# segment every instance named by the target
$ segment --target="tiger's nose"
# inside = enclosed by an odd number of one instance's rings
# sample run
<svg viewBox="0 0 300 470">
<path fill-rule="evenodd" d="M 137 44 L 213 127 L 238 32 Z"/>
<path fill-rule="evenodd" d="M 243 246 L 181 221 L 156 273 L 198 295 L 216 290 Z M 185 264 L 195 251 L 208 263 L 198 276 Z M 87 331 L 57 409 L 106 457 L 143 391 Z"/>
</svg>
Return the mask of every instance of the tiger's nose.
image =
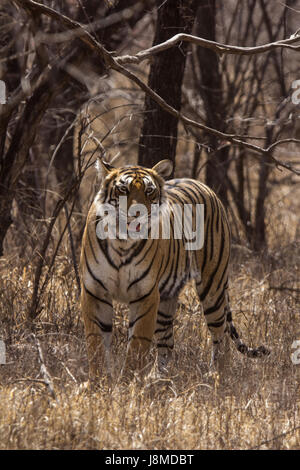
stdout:
<svg viewBox="0 0 300 470">
<path fill-rule="evenodd" d="M 131 185 L 132 187 L 138 190 L 140 190 L 142 186 L 142 183 L 139 181 L 133 181 Z"/>
</svg>

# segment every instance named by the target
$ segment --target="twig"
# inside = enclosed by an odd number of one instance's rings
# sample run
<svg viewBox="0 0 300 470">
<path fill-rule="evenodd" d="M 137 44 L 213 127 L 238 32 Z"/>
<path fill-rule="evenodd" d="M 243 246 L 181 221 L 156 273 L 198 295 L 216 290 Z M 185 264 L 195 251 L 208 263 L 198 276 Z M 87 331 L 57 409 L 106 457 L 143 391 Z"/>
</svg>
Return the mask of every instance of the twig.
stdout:
<svg viewBox="0 0 300 470">
<path fill-rule="evenodd" d="M 12 380 L 8 382 L 9 385 L 12 384 L 20 382 L 31 382 L 46 385 L 44 386 L 48 386 L 44 379 L 39 379 L 27 377 L 25 378 L 21 378 Z"/>
<path fill-rule="evenodd" d="M 253 450 L 257 449 L 263 445 L 267 444 L 274 441 L 275 440 L 284 437 L 289 434 L 290 434 L 299 429 L 300 429 L 300 426 L 297 426 L 292 429 L 287 431 L 272 438 L 268 440 L 263 441 L 256 446 L 253 447 L 248 450 Z"/>
<path fill-rule="evenodd" d="M 67 204 L 65 201 L 64 208 L 67 222 L 67 227 L 69 238 L 71 250 L 72 258 L 75 274 L 78 289 L 79 295 L 81 291 L 80 279 L 78 270 L 78 266 L 76 260 L 76 255 L 74 245 L 73 237 L 71 229 L 70 221 L 70 217 L 68 211 Z"/>
<path fill-rule="evenodd" d="M 56 395 L 54 389 L 52 378 L 46 367 L 44 360 L 42 349 L 39 341 L 36 337 L 34 333 L 32 333 L 32 337 L 36 345 L 38 353 L 39 360 L 41 365 L 40 370 L 41 373 L 43 377 L 45 385 L 46 385 L 49 391 L 51 396 L 56 400 Z"/>
<path fill-rule="evenodd" d="M 73 375 L 69 369 L 62 360 L 61 362 L 60 360 L 60 362 L 63 366 L 66 371 L 73 381 L 73 382 L 77 384 L 78 383 L 76 379 Z"/>
<path fill-rule="evenodd" d="M 269 286 L 269 290 L 279 290 L 284 291 L 284 290 L 292 292 L 300 293 L 300 289 L 296 288 L 293 288 L 281 286 Z"/>
<path fill-rule="evenodd" d="M 59 200 L 56 205 L 51 218 L 44 241 L 39 254 L 39 258 L 35 272 L 35 276 L 34 283 L 33 292 L 31 300 L 31 304 L 28 313 L 29 318 L 32 320 L 40 313 L 41 309 L 37 311 L 40 295 L 41 297 L 41 291 L 39 291 L 39 285 L 46 252 L 49 244 L 53 228 L 58 216 L 66 201 L 69 197 L 65 197 L 63 200 Z"/>
</svg>

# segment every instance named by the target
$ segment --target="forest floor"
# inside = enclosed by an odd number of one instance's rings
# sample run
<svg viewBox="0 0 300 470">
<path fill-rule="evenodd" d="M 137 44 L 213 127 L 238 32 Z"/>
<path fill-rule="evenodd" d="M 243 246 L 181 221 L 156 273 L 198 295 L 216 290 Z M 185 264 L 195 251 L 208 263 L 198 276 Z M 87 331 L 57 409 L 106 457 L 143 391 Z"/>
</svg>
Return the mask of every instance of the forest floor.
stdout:
<svg viewBox="0 0 300 470">
<path fill-rule="evenodd" d="M 70 260 L 62 254 L 57 259 L 55 269 L 43 299 L 42 310 L 33 327 L 28 324 L 26 314 L 33 287 L 33 267 L 16 262 L 15 256 L 5 256 L 0 261 L 0 336 L 6 344 L 6 364 L 0 365 L 0 449 L 283 449 L 300 449 L 300 362 L 300 347 L 295 342 L 300 340 L 299 303 L 299 265 L 300 245 L 297 239 L 294 216 L 299 210 L 299 201 L 293 192 L 289 192 L 281 209 L 279 204 L 269 229 L 273 234 L 268 253 L 258 255 L 240 246 L 233 246 L 230 280 L 230 296 L 234 322 L 243 340 L 253 346 L 264 345 L 271 349 L 271 356 L 261 359 L 250 359 L 241 355 L 232 346 L 231 363 L 223 377 L 210 371 L 211 340 L 193 287 L 189 285 L 183 290 L 175 324 L 175 349 L 168 376 L 161 378 L 154 371 L 142 381 L 138 376 L 128 385 L 120 384 L 117 377 L 126 348 L 127 309 L 123 306 L 117 306 L 113 341 L 116 375 L 110 386 L 104 378 L 99 384 L 99 390 L 90 394 L 82 384 L 87 380 L 88 367 L 83 327 L 80 315 L 77 286 Z M 54 388 L 53 393 L 42 372 L 38 349 L 39 344 Z"/>
</svg>

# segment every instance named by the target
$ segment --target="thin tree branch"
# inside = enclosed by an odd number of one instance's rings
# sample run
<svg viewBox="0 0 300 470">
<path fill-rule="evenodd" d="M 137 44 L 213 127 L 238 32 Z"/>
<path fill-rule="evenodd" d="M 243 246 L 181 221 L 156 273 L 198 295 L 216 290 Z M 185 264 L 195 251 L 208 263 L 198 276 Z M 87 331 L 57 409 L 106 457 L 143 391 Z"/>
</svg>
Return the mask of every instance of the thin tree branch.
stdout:
<svg viewBox="0 0 300 470">
<path fill-rule="evenodd" d="M 120 11 L 114 13 L 104 18 L 98 19 L 88 24 L 81 24 L 79 28 L 75 27 L 74 29 L 59 33 L 45 33 L 40 31 L 36 36 L 35 40 L 37 43 L 44 42 L 48 44 L 51 43 L 59 43 L 69 41 L 77 37 L 82 35 L 82 29 L 91 32 L 95 30 L 101 30 L 121 22 L 125 20 L 128 21 L 139 12 L 145 8 L 145 0 L 143 1 L 137 2 L 134 6 L 126 8 Z"/>
<path fill-rule="evenodd" d="M 174 36 L 168 40 L 162 43 L 145 50 L 141 51 L 134 55 L 117 56 L 115 59 L 119 64 L 126 64 L 131 63 L 138 64 L 147 59 L 153 55 L 166 50 L 181 42 L 189 42 L 198 46 L 204 47 L 212 50 L 219 54 L 252 55 L 266 52 L 278 48 L 286 48 L 294 50 L 300 50 L 300 44 L 293 46 L 292 44 L 299 42 L 300 38 L 299 30 L 297 30 L 290 38 L 258 46 L 250 47 L 242 47 L 224 44 L 187 34 L 181 33 Z"/>
<path fill-rule="evenodd" d="M 75 276 L 79 294 L 81 290 L 81 289 L 79 272 L 77 263 L 73 237 L 71 227 L 70 220 L 72 213 L 69 217 L 68 207 L 67 209 L 67 204 L 65 201 L 64 207 L 68 232 L 70 245 L 74 270 L 75 272 Z"/>
<path fill-rule="evenodd" d="M 261 442 L 255 446 L 248 449 L 249 450 L 253 450 L 257 449 L 263 445 L 269 444 L 270 443 L 277 439 L 282 438 L 288 435 L 293 433 L 297 430 L 300 429 L 300 426 L 297 426 L 293 428 L 272 438 Z"/>
</svg>

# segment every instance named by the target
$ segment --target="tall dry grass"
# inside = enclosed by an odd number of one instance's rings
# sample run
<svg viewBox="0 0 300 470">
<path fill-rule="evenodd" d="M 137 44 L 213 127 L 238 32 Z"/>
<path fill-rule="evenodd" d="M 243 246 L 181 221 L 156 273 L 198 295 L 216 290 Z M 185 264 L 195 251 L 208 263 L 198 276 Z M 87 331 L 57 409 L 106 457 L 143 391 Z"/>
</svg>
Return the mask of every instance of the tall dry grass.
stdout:
<svg viewBox="0 0 300 470">
<path fill-rule="evenodd" d="M 293 364 L 291 358 L 293 341 L 300 340 L 299 307 L 299 247 L 295 215 L 299 210 L 299 194 L 295 191 L 282 191 L 282 206 L 275 205 L 268 229 L 270 246 L 269 254 L 259 256 L 242 247 L 234 247 L 232 256 L 230 294 L 235 323 L 243 339 L 252 345 L 266 344 L 272 351 L 270 358 L 255 360 L 247 359 L 232 349 L 231 366 L 223 378 L 209 371 L 210 339 L 193 286 L 186 287 L 181 296 L 175 324 L 175 350 L 168 377 L 160 378 L 154 372 L 143 381 L 137 376 L 129 386 L 120 385 L 116 378 L 110 386 L 103 378 L 98 391 L 89 394 L 82 385 L 87 378 L 87 360 L 83 329 L 79 311 L 77 286 L 69 257 L 61 254 L 43 300 L 43 311 L 32 327 L 27 323 L 26 315 L 33 282 L 33 268 L 16 263 L 16 258 L 8 256 L 0 260 L 0 294 L 1 336 L 6 342 L 7 364 L 0 366 L 0 449 L 292 449 L 300 448 L 300 365 Z M 115 320 L 114 353 L 117 372 L 126 349 L 126 308 L 118 306 Z M 55 397 L 52 397 L 41 373 L 37 345 L 32 335 L 33 330 L 41 346 L 45 363 L 54 385 Z"/>
</svg>

